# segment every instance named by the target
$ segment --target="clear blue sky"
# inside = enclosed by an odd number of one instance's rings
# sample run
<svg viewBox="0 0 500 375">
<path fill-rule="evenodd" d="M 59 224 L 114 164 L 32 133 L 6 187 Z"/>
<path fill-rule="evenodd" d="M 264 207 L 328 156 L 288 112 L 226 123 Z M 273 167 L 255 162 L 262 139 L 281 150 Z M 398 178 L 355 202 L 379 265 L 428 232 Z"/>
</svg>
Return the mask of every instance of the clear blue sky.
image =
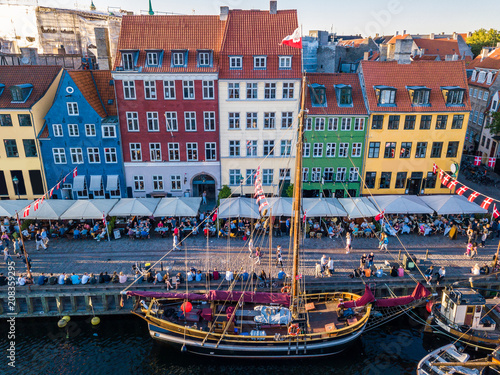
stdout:
<svg viewBox="0 0 500 375">
<path fill-rule="evenodd" d="M 385 34 L 394 34 L 397 30 L 401 33 L 405 30 L 410 33 L 450 33 L 454 31 L 461 32 L 473 31 L 480 28 L 500 28 L 500 0 L 484 0 L 475 2 L 470 0 L 385 0 L 381 1 L 365 0 L 350 1 L 314 0 L 278 0 L 278 9 L 298 9 L 299 23 L 303 25 L 304 34 L 311 29 L 332 30 L 340 34 L 360 33 L 364 35 Z M 186 0 L 152 0 L 154 11 L 190 14 L 218 14 L 220 6 L 226 5 L 233 9 L 269 9 L 269 0 Z M 148 0 L 93 0 L 98 10 L 106 10 L 108 6 L 117 7 L 136 12 L 148 9 Z M 79 8 L 88 9 L 91 0 L 39 0 L 39 4 L 72 9 L 77 4 Z"/>
</svg>

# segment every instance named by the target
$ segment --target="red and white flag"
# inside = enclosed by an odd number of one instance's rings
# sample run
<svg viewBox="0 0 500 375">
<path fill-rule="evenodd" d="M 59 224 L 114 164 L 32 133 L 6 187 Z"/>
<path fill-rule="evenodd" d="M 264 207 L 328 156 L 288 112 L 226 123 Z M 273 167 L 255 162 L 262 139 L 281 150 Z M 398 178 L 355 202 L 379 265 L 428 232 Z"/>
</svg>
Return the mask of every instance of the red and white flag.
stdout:
<svg viewBox="0 0 500 375">
<path fill-rule="evenodd" d="M 457 195 L 463 195 L 468 189 L 467 187 L 462 185 L 456 192 Z"/>
<path fill-rule="evenodd" d="M 480 206 L 482 206 L 480 207 L 487 210 L 492 202 L 493 200 L 492 198 L 486 197 L 483 201 Z"/>
<path fill-rule="evenodd" d="M 468 201 L 472 202 L 479 196 L 479 192 L 474 191 L 468 198 Z"/>
<path fill-rule="evenodd" d="M 298 48 L 301 49 L 302 47 L 302 41 L 300 28 L 296 28 L 292 34 L 285 37 L 280 44 L 281 45 L 286 45 L 294 48 Z"/>
<path fill-rule="evenodd" d="M 442 170 L 439 170 L 439 175 L 438 175 L 440 180 L 442 181 L 444 174 L 444 170 L 440 169 Z"/>
<path fill-rule="evenodd" d="M 65 183 L 67 176 L 65 176 L 62 181 L 64 183 Z"/>
<path fill-rule="evenodd" d="M 438 169 L 438 167 L 436 163 L 433 163 L 433 173 L 436 174 Z"/>
<path fill-rule="evenodd" d="M 492 157 L 488 158 L 488 166 L 492 168 L 495 168 L 496 160 L 496 158 L 495 157 Z"/>
<path fill-rule="evenodd" d="M 25 217 L 29 216 L 30 209 L 31 205 L 29 205 L 24 209 L 23 213 L 23 217 Z"/>
<path fill-rule="evenodd" d="M 496 218 L 500 217 L 500 213 L 497 208 L 496 204 L 494 204 L 493 209 L 493 217 Z"/>
<path fill-rule="evenodd" d="M 263 195 L 259 195 L 256 200 L 257 203 L 259 204 L 261 200 L 265 199 L 265 196 Z"/>
<path fill-rule="evenodd" d="M 107 223 L 106 220 L 106 216 L 104 212 L 103 213 L 103 224 L 106 228 Z"/>
<path fill-rule="evenodd" d="M 267 201 L 262 202 L 259 206 L 259 212 L 261 212 L 265 207 L 269 205 Z"/>
<path fill-rule="evenodd" d="M 303 223 L 306 223 L 307 213 L 308 212 L 304 211 L 303 219 Z"/>
<path fill-rule="evenodd" d="M 56 190 L 59 190 L 60 188 L 60 182 L 58 182 L 58 184 L 56 186 Z"/>
<path fill-rule="evenodd" d="M 451 177 L 447 174 L 446 173 L 441 181 L 444 186 L 447 186 L 448 182 L 449 182 Z"/>
<path fill-rule="evenodd" d="M 264 193 L 262 189 L 259 189 L 255 191 L 255 197 L 259 196 L 264 194 Z"/>
<path fill-rule="evenodd" d="M 39 204 L 39 200 L 37 199 L 34 203 L 33 205 L 34 211 L 37 211 L 38 209 Z"/>
<path fill-rule="evenodd" d="M 384 209 L 383 211 L 379 213 L 379 214 L 375 216 L 375 220 L 377 221 L 381 220 L 384 217 L 385 211 Z"/>
<path fill-rule="evenodd" d="M 475 166 L 479 166 L 481 163 L 482 157 L 480 156 L 475 156 L 474 159 L 474 164 Z"/>
<path fill-rule="evenodd" d="M 458 182 L 457 180 L 452 178 L 448 184 L 447 186 L 451 191 L 455 186 L 456 188 L 456 186 Z"/>
<path fill-rule="evenodd" d="M 77 167 L 74 168 L 72 174 L 73 172 L 73 178 L 77 176 Z"/>
<path fill-rule="evenodd" d="M 54 189 L 54 186 L 49 192 L 49 197 L 52 197 Z"/>
</svg>

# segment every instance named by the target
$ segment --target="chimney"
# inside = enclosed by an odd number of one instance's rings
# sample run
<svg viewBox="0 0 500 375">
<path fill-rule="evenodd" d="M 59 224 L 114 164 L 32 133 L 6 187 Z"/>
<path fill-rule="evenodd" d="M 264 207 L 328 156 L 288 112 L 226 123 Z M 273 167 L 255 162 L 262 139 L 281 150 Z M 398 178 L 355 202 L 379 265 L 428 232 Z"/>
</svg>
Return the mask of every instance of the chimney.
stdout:
<svg viewBox="0 0 500 375">
<path fill-rule="evenodd" d="M 222 21 L 226 21 L 228 17 L 229 11 L 229 7 L 227 6 L 221 6 L 220 9 L 220 20 Z"/>
<path fill-rule="evenodd" d="M 379 33 L 376 33 L 375 36 L 375 38 L 378 38 L 379 37 Z"/>
<path fill-rule="evenodd" d="M 472 32 L 468 32 L 467 34 L 467 38 L 471 37 L 472 36 Z"/>
<path fill-rule="evenodd" d="M 481 62 L 487 57 L 489 53 L 489 49 L 483 47 L 483 48 L 480 54 L 481 60 Z"/>
<path fill-rule="evenodd" d="M 403 35 L 407 34 L 406 33 L 406 30 L 403 30 Z"/>
<path fill-rule="evenodd" d="M 270 2 L 270 14 L 277 14 L 277 1 L 273 0 L 271 1 Z"/>
<path fill-rule="evenodd" d="M 452 39 L 457 40 L 458 36 L 459 35 L 455 32 L 453 32 Z"/>
<path fill-rule="evenodd" d="M 101 70 L 107 70 L 111 69 L 111 62 L 109 42 L 108 28 L 94 28 L 95 37 L 96 41 L 96 49 L 97 57 L 96 55 L 98 65 Z"/>
<path fill-rule="evenodd" d="M 399 34 L 399 30 L 398 32 L 397 30 L 395 35 L 398 36 Z"/>
<path fill-rule="evenodd" d="M 364 52 L 364 56 L 363 60 L 366 61 L 368 61 L 369 60 L 370 52 Z"/>
<path fill-rule="evenodd" d="M 434 39 L 435 38 L 435 34 L 433 33 L 431 33 L 429 37 L 429 39 Z"/>
</svg>

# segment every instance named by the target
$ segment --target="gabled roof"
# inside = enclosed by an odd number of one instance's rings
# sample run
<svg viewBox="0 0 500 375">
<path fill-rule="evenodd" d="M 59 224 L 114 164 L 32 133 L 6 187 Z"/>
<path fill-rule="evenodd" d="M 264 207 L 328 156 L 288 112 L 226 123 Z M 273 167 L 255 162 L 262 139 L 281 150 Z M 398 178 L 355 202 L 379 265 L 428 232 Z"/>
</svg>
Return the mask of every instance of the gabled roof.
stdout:
<svg viewBox="0 0 500 375">
<path fill-rule="evenodd" d="M 30 108 L 37 103 L 39 99 L 43 97 L 62 68 L 59 66 L 40 66 L 25 65 L 21 66 L 0 66 L 0 84 L 5 85 L 5 88 L 0 96 L 0 108 L 11 108 L 15 109 Z M 29 84 L 33 85 L 33 89 L 27 100 L 23 103 L 11 103 L 12 98 L 9 89 L 11 86 L 20 85 L 23 84 Z"/>
<path fill-rule="evenodd" d="M 386 44 L 395 44 L 397 39 L 412 39 L 411 35 L 409 34 L 404 34 L 402 35 L 396 35 L 391 38 Z"/>
<path fill-rule="evenodd" d="M 299 78 L 301 74 L 301 49 L 279 44 L 287 35 L 291 35 L 298 26 L 297 10 L 279 10 L 276 14 L 272 14 L 268 11 L 252 10 L 230 10 L 228 18 L 228 23 L 224 38 L 221 56 L 219 78 L 278 78 L 282 79 L 291 78 Z M 267 55 L 267 70 L 253 70 L 253 58 L 257 55 Z M 278 55 L 292 55 L 292 70 L 279 70 Z M 229 57 L 233 55 L 243 56 L 243 70 L 229 70 Z"/>
<path fill-rule="evenodd" d="M 500 48 L 497 48 L 492 52 L 485 58 L 484 59 L 479 55 L 469 64 L 468 68 L 476 68 L 489 69 L 500 70 Z"/>
<path fill-rule="evenodd" d="M 427 39 L 421 38 L 419 39 L 414 39 L 414 43 L 421 49 L 424 49 L 424 55 L 430 55 L 439 56 L 441 60 L 445 60 L 446 55 L 450 55 L 457 54 L 461 58 L 458 42 L 456 39 Z"/>
<path fill-rule="evenodd" d="M 365 106 L 362 92 L 358 74 L 354 73 L 310 73 L 306 75 L 307 81 L 307 85 L 315 84 L 324 85 L 326 89 L 326 93 L 327 107 L 313 107 L 311 103 L 311 96 L 308 88 L 306 88 L 306 107 L 308 110 L 310 115 L 367 115 L 367 111 Z M 333 85 L 348 85 L 352 87 L 352 107 L 345 106 L 341 107 L 338 106 L 336 91 Z"/>
<path fill-rule="evenodd" d="M 114 86 L 109 84 L 112 79 L 110 71 L 68 71 L 68 73 L 75 83 L 87 101 L 102 119 L 108 116 L 115 116 L 117 115 Z M 112 100 L 113 104 L 108 104 L 108 100 Z"/>
<path fill-rule="evenodd" d="M 123 16 L 121 27 L 120 37 L 118 43 L 118 50 L 140 50 L 137 65 L 142 67 L 142 71 L 149 72 L 213 72 L 217 71 L 217 63 L 225 27 L 227 21 L 220 21 L 220 16 L 204 15 L 160 15 L 156 16 L 142 15 Z M 189 50 L 187 68 L 171 68 L 171 50 Z M 213 67 L 197 68 L 196 50 L 214 50 L 214 62 Z M 161 67 L 146 67 L 146 50 L 164 50 L 163 62 Z M 121 54 L 118 54 L 115 63 L 115 68 L 122 65 Z"/>
<path fill-rule="evenodd" d="M 419 61 L 408 64 L 399 64 L 395 61 L 382 62 L 362 61 L 361 66 L 368 103 L 370 111 L 377 112 L 445 112 L 470 111 L 470 104 L 465 66 L 464 61 Z M 430 106 L 412 106 L 406 86 L 424 86 L 431 89 L 430 98 Z M 446 86 L 457 86 L 465 89 L 464 106 L 446 106 L 441 88 Z M 396 101 L 396 106 L 378 106 L 377 99 L 374 86 L 388 86 L 397 88 Z"/>
</svg>

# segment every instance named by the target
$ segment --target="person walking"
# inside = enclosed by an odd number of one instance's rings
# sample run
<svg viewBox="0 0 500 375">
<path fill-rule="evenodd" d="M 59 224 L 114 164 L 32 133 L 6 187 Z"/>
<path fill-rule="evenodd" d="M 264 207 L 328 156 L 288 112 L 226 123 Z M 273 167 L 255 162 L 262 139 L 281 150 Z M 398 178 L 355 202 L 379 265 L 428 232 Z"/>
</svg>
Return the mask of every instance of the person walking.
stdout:
<svg viewBox="0 0 500 375">
<path fill-rule="evenodd" d="M 40 230 L 37 230 L 35 237 L 36 243 L 36 250 L 39 250 L 40 245 L 44 250 L 47 249 L 47 248 L 43 242 L 42 236 L 41 235 Z"/>
<path fill-rule="evenodd" d="M 253 258 L 253 240 L 254 239 L 250 238 L 248 243 L 249 257 L 249 258 Z"/>
<path fill-rule="evenodd" d="M 381 241 L 379 243 L 379 248 L 382 252 L 382 250 L 388 251 L 388 241 L 389 243 L 388 237 L 384 232 L 381 236 Z"/>
<path fill-rule="evenodd" d="M 351 242 L 351 236 L 349 232 L 347 232 L 346 235 L 346 254 L 349 254 L 351 249 L 352 249 Z"/>
<path fill-rule="evenodd" d="M 9 253 L 9 251 L 8 247 L 5 247 L 3 251 L 4 256 L 4 260 L 7 265 L 9 264 L 9 260 L 11 262 L 14 262 Z"/>
<path fill-rule="evenodd" d="M 334 270 L 334 261 L 329 256 L 327 267 L 328 276 L 333 276 Z"/>
<path fill-rule="evenodd" d="M 175 250 L 181 251 L 181 250 L 178 246 L 178 235 L 174 234 L 173 237 L 173 251 L 177 251 Z"/>
<path fill-rule="evenodd" d="M 202 196 L 202 204 L 205 205 L 207 204 L 207 195 L 206 191 L 203 191 Z"/>
<path fill-rule="evenodd" d="M 485 247 L 485 242 L 488 237 L 489 233 L 489 224 L 485 227 L 484 227 L 481 238 L 481 242 L 480 247 Z"/>
<path fill-rule="evenodd" d="M 1 236 L 1 239 L 4 246 L 9 247 L 10 243 L 10 239 L 8 234 L 7 232 L 3 232 Z"/>
<path fill-rule="evenodd" d="M 277 248 L 277 252 L 276 254 L 277 258 L 276 262 L 276 266 L 281 266 L 279 267 L 283 268 L 283 263 L 281 250 L 281 246 L 278 246 Z"/>
<path fill-rule="evenodd" d="M 261 257 L 262 255 L 260 247 L 256 247 L 256 254 L 255 252 L 256 259 L 255 264 L 259 264 L 260 266 L 261 262 Z"/>
</svg>

